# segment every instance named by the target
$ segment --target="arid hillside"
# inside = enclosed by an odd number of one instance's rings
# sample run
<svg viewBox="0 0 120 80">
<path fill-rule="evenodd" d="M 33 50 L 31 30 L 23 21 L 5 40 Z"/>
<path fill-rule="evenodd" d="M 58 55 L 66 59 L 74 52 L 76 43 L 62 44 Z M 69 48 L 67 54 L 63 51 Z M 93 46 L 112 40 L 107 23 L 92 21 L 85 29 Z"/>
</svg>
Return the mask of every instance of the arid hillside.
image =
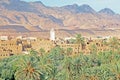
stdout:
<svg viewBox="0 0 120 80">
<path fill-rule="evenodd" d="M 112 35 L 117 36 L 120 31 L 120 15 L 115 13 L 115 12 L 108 8 L 103 9 L 98 12 L 97 12 L 88 5 L 85 4 L 81 5 L 74 4 L 72 5 L 68 5 L 60 7 L 50 7 L 46 6 L 42 3 L 40 1 L 32 2 L 26 2 L 19 0 L 0 0 L 0 30 L 1 32 L 8 31 L 13 32 L 11 31 L 18 32 L 30 32 L 37 31 L 39 32 L 48 31 L 52 28 L 54 28 L 58 31 L 64 32 L 63 33 L 63 35 L 69 35 L 69 36 L 74 34 L 79 33 L 83 34 L 85 36 L 89 36 L 89 35 L 93 36 Z"/>
</svg>

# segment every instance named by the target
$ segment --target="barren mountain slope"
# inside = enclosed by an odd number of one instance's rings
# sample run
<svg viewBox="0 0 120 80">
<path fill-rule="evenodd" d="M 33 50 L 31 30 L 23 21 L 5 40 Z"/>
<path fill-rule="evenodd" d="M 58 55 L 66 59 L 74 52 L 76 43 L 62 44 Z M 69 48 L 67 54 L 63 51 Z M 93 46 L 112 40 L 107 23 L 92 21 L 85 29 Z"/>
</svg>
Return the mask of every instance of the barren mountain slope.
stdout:
<svg viewBox="0 0 120 80">
<path fill-rule="evenodd" d="M 80 6 L 76 4 L 63 6 L 64 7 L 50 7 L 46 6 L 39 1 L 35 2 L 26 2 L 19 0 L 0 0 L 0 31 L 8 30 L 12 31 L 11 30 L 19 32 L 23 32 L 38 31 L 42 31 L 49 30 L 52 28 L 54 28 L 58 30 L 62 30 L 65 34 L 64 35 L 68 34 L 71 35 L 78 33 L 82 33 L 84 35 L 105 35 L 103 34 L 110 35 L 115 35 L 120 32 L 120 15 L 115 13 L 115 12 L 110 9 L 106 8 L 101 10 L 98 12 L 97 12 L 88 5 L 85 4 Z"/>
</svg>

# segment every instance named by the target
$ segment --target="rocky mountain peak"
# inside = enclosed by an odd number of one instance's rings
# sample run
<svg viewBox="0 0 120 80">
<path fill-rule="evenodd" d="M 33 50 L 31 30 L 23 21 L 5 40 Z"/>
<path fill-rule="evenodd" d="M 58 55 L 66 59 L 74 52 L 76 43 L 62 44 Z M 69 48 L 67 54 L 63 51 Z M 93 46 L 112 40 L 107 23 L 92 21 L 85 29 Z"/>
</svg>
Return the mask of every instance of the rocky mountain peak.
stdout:
<svg viewBox="0 0 120 80">
<path fill-rule="evenodd" d="M 102 13 L 110 15 L 114 15 L 116 13 L 109 8 L 105 8 L 101 10 L 100 9 L 99 13 Z"/>
<path fill-rule="evenodd" d="M 95 13 L 95 10 L 90 7 L 89 5 L 85 4 L 84 4 L 79 7 L 79 11 L 83 13 Z"/>
</svg>

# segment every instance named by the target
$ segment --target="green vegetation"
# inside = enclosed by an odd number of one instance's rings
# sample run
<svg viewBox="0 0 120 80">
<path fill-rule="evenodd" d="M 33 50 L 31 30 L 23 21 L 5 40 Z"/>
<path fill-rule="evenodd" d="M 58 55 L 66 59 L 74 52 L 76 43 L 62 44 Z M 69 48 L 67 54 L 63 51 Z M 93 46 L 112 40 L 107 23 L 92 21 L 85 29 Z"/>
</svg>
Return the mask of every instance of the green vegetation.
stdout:
<svg viewBox="0 0 120 80">
<path fill-rule="evenodd" d="M 61 48 L 59 46 L 54 48 L 49 52 L 51 53 L 45 53 L 43 49 L 39 49 L 41 50 L 39 52 L 32 50 L 31 49 L 30 54 L 26 55 L 22 55 L 14 56 L 4 59 L 0 61 L 0 80 L 120 80 L 120 54 L 116 52 L 110 51 L 102 52 L 98 54 L 93 54 L 87 55 L 79 54 L 75 56 L 69 56 L 72 50 L 73 49 L 69 48 L 65 51 Z M 37 55 L 40 53 L 42 53 L 41 57 Z M 94 48 L 94 45 L 93 46 Z"/>
<path fill-rule="evenodd" d="M 78 53 L 80 53 L 80 49 L 79 49 L 81 45 L 82 50 L 83 50 L 85 45 L 84 38 L 80 35 L 82 34 L 77 34 L 76 39 L 76 44 L 78 44 Z"/>
</svg>

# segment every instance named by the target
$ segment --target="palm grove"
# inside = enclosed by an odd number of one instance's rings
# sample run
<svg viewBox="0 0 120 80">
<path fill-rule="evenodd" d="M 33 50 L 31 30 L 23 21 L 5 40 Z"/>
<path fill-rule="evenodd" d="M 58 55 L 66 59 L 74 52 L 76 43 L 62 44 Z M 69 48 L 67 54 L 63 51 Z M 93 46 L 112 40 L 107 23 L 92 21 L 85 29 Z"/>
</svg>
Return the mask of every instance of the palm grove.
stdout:
<svg viewBox="0 0 120 80">
<path fill-rule="evenodd" d="M 94 45 L 91 46 L 91 54 L 89 55 L 85 55 L 79 52 L 80 53 L 74 56 L 71 55 L 72 51 L 72 48 L 69 48 L 66 50 L 63 49 L 58 46 L 57 46 L 54 48 L 48 53 L 46 53 L 44 49 L 40 49 L 38 52 L 34 50 L 32 50 L 31 49 L 30 54 L 24 55 L 11 56 L 11 57 L 4 59 L 0 61 L 0 80 L 120 80 L 120 46 L 119 41 L 118 39 L 114 37 L 115 38 L 111 38 L 109 42 L 104 42 L 105 45 L 110 46 L 111 49 L 108 51 L 101 52 L 97 52 L 96 46 Z M 79 33 L 76 38 L 76 40 L 71 41 L 82 45 L 82 48 L 84 48 L 84 39 Z"/>
</svg>

